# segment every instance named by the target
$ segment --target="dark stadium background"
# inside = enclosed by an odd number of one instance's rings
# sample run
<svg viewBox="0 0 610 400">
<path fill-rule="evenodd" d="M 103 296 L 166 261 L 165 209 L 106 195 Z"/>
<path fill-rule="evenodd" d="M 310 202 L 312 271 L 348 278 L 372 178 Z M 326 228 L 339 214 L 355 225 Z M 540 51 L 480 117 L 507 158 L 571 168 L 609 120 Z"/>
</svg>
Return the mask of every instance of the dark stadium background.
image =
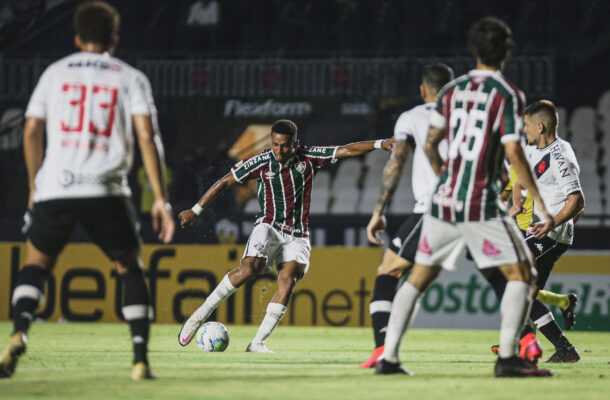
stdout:
<svg viewBox="0 0 610 400">
<path fill-rule="evenodd" d="M 585 217 L 576 227 L 574 249 L 607 249 L 610 230 L 609 181 L 610 97 L 610 3 L 602 1 L 564 1 L 542 0 L 513 1 L 391 0 L 264 0 L 172 1 L 128 1 L 110 1 L 121 13 L 120 43 L 116 55 L 144 71 L 152 83 L 172 178 L 171 199 L 177 211 L 191 206 L 214 180 L 226 173 L 233 161 L 225 153 L 249 124 L 268 124 L 283 116 L 297 121 L 301 139 L 306 144 L 341 144 L 358 140 L 391 136 L 397 115 L 419 102 L 417 89 L 421 66 L 434 61 L 444 61 L 461 74 L 474 65 L 464 46 L 467 27 L 481 16 L 494 15 L 506 21 L 513 30 L 517 46 L 505 74 L 527 93 L 528 102 L 542 98 L 553 100 L 562 110 L 560 136 L 572 141 L 582 166 L 581 178 L 588 203 Z M 68 0 L 0 0 L 0 241 L 21 241 L 20 226 L 27 199 L 27 178 L 21 150 L 22 113 L 37 78 L 48 63 L 74 51 L 72 17 L 78 1 Z M 218 221 L 236 230 L 238 242 L 247 237 L 247 224 L 253 217 L 244 212 L 232 193 L 208 211 L 195 229 L 177 232 L 177 243 L 215 243 L 221 239 L 216 228 Z M 371 215 L 364 211 L 339 215 L 331 211 L 312 215 L 313 244 L 344 244 L 348 236 L 354 245 L 366 245 L 359 234 Z M 257 115 L 242 115 L 229 107 L 234 102 L 268 105 Z M 360 197 L 365 189 L 367 167 L 364 163 L 355 191 Z M 140 197 L 137 172 L 140 165 L 137 160 L 131 176 L 137 205 Z M 210 11 L 212 2 L 219 6 L 217 18 L 204 12 L 197 17 L 195 9 Z M 273 107 L 295 110 L 293 115 L 269 115 Z M 403 217 L 390 218 L 390 232 L 400 223 Z M 145 240 L 153 241 L 148 225 L 143 223 Z M 76 231 L 75 240 L 85 240 L 81 232 Z"/>
</svg>

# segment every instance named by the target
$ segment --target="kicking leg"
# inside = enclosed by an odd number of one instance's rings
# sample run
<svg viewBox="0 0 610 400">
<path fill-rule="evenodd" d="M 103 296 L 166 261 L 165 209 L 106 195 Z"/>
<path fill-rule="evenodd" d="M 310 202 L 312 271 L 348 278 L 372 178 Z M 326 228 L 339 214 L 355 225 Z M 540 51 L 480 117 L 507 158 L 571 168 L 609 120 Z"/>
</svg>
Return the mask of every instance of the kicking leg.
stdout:
<svg viewBox="0 0 610 400">
<path fill-rule="evenodd" d="M 246 282 L 252 279 L 261 272 L 265 267 L 267 259 L 258 257 L 245 257 L 238 268 L 232 270 L 226 274 L 218 285 L 199 308 L 185 321 L 179 333 L 178 337 L 180 345 L 185 346 L 190 343 L 195 333 L 199 328 L 216 308 Z"/>
</svg>

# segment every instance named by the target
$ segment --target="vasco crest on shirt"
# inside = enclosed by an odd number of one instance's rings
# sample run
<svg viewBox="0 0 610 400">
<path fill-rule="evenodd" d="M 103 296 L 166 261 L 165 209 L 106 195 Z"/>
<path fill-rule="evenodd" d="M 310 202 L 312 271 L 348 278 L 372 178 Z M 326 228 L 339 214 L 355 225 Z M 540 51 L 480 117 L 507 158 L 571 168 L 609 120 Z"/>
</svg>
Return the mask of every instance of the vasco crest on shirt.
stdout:
<svg viewBox="0 0 610 400">
<path fill-rule="evenodd" d="M 306 164 L 305 161 L 301 161 L 295 165 L 295 169 L 300 173 L 302 173 L 304 172 L 306 168 Z"/>
</svg>

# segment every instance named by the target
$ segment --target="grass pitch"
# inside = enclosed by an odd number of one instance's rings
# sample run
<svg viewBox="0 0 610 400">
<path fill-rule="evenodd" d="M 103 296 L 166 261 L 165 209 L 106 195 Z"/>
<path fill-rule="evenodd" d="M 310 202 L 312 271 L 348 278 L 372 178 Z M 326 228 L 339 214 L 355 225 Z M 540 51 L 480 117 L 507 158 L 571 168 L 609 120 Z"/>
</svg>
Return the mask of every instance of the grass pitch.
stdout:
<svg viewBox="0 0 610 400">
<path fill-rule="evenodd" d="M 371 328 L 311 328 L 280 326 L 267 344 L 276 354 L 254 354 L 243 351 L 256 332 L 256 326 L 228 326 L 232 341 L 225 353 L 202 353 L 194 342 L 182 349 L 177 342 L 178 325 L 153 325 L 149 356 L 153 370 L 159 380 L 147 382 L 130 381 L 131 348 L 127 324 L 36 323 L 31 330 L 29 347 L 13 378 L 0 380 L 0 399 L 283 399 L 389 399 L 396 398 L 457 400 L 466 399 L 554 399 L 607 399 L 610 392 L 610 333 L 576 332 L 567 334 L 581 352 L 582 360 L 576 364 L 551 366 L 556 376 L 549 378 L 494 378 L 492 374 L 494 358 L 488 348 L 499 340 L 497 331 L 437 330 L 414 329 L 409 332 L 402 346 L 402 361 L 416 376 L 374 376 L 372 370 L 358 370 L 357 365 L 369 356 L 372 346 Z M 4 336 L 10 332 L 12 325 L 8 322 L 0 322 L 0 331 Z M 546 359 L 552 354 L 552 346 L 542 339 Z M 0 344 L 4 347 L 6 338 Z"/>
</svg>

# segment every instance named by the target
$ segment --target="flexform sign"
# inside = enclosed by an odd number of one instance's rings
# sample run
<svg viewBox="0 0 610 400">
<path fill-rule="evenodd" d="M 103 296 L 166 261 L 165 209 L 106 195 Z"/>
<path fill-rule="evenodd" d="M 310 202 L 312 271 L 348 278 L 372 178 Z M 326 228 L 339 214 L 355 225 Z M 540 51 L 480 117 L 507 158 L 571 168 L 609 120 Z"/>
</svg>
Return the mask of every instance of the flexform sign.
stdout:
<svg viewBox="0 0 610 400">
<path fill-rule="evenodd" d="M 311 102 L 282 102 L 271 99 L 260 101 L 245 101 L 238 99 L 230 99 L 225 102 L 223 116 L 226 117 L 242 117 L 246 118 L 257 117 L 303 117 L 311 114 L 313 109 Z"/>
</svg>

